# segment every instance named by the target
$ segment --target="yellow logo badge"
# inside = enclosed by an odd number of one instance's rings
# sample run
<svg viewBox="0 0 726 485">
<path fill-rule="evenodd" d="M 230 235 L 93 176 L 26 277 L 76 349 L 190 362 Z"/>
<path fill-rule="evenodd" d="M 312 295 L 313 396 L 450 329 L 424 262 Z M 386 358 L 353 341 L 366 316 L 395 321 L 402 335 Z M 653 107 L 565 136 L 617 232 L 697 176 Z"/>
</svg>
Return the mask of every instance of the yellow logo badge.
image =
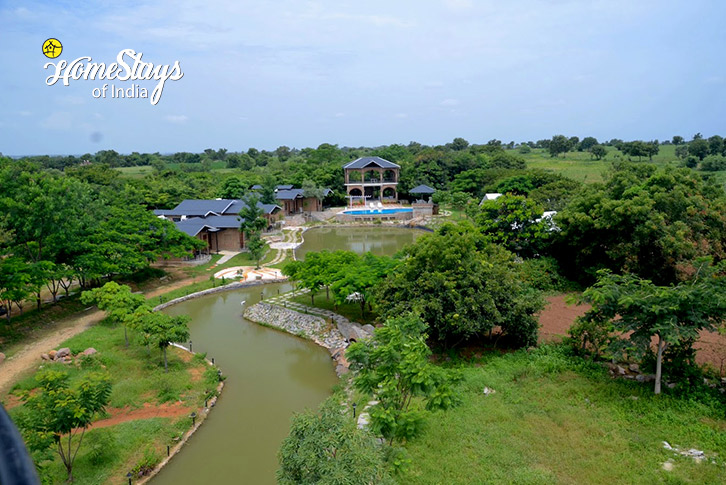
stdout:
<svg viewBox="0 0 726 485">
<path fill-rule="evenodd" d="M 49 58 L 54 58 L 58 57 L 61 53 L 63 48 L 61 43 L 58 39 L 50 38 L 45 40 L 42 46 L 43 52 L 44 55 Z"/>
</svg>

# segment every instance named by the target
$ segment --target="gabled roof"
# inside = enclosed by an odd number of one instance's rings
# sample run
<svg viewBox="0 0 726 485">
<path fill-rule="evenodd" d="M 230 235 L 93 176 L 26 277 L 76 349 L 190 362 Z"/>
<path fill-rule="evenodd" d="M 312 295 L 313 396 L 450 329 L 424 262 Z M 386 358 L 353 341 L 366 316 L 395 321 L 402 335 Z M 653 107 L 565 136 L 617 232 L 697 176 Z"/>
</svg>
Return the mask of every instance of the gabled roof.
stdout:
<svg viewBox="0 0 726 485">
<path fill-rule="evenodd" d="M 486 193 L 478 205 L 482 205 L 484 202 L 489 201 L 495 200 L 501 196 L 503 195 L 500 193 Z"/>
<path fill-rule="evenodd" d="M 234 214 L 238 214 L 246 205 L 243 201 L 239 200 L 234 200 L 233 202 L 226 210 L 223 214 L 225 215 Z M 257 202 L 257 207 L 261 208 L 265 214 L 271 214 L 275 212 L 275 210 L 282 210 L 279 206 L 275 204 L 264 204 L 260 202 Z"/>
<path fill-rule="evenodd" d="M 223 214 L 235 200 L 222 199 L 210 200 L 188 199 L 183 201 L 173 209 L 173 214 L 168 215 L 206 216 L 210 214 L 210 213 Z"/>
<path fill-rule="evenodd" d="M 211 231 L 216 231 L 222 229 L 227 229 L 231 228 L 235 229 L 239 229 L 242 221 L 239 217 L 230 215 L 222 216 L 215 215 L 204 218 L 200 217 L 195 217 L 183 220 L 175 223 L 176 227 L 183 232 L 193 237 L 200 233 L 205 228 Z"/>
<path fill-rule="evenodd" d="M 365 168 L 371 166 L 375 166 L 386 169 L 393 168 L 400 168 L 400 166 L 394 163 L 376 156 L 371 157 L 362 157 L 350 162 L 343 166 L 344 169 L 360 169 Z"/>
<path fill-rule="evenodd" d="M 251 187 L 251 190 L 262 190 L 262 185 L 258 184 L 256 184 Z"/>
<path fill-rule="evenodd" d="M 423 184 L 422 184 L 410 190 L 409 189 L 409 193 L 414 194 L 432 194 L 436 192 L 436 189 L 433 188 Z"/>
<path fill-rule="evenodd" d="M 276 186 L 276 190 L 289 190 L 293 188 L 293 185 L 291 184 L 287 185 L 278 185 Z"/>
<path fill-rule="evenodd" d="M 153 214 L 159 216 L 171 216 L 175 215 L 175 214 L 174 210 L 170 210 L 156 209 L 158 210 L 153 210 Z"/>
<path fill-rule="evenodd" d="M 276 200 L 292 200 L 303 196 L 303 189 L 287 189 L 285 190 L 278 190 L 275 195 Z"/>
</svg>

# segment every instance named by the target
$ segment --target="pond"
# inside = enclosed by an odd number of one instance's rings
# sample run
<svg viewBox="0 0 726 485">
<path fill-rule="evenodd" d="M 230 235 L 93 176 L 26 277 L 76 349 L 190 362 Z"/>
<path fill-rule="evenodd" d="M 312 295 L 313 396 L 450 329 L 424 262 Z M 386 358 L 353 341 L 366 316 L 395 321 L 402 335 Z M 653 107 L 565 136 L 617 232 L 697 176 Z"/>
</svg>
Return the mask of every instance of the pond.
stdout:
<svg viewBox="0 0 726 485">
<path fill-rule="evenodd" d="M 369 251 L 377 255 L 393 255 L 405 245 L 412 243 L 425 232 L 421 230 L 389 227 L 326 227 L 310 229 L 303 233 L 304 242 L 296 251 L 296 257 L 303 260 L 305 253 L 312 251 L 320 251 L 326 249 L 331 251 L 340 250 L 349 250 L 361 254 Z"/>
<path fill-rule="evenodd" d="M 282 440 L 289 432 L 290 419 L 294 412 L 316 407 L 328 396 L 337 379 L 329 352 L 310 342 L 242 319 L 242 300 L 247 306 L 259 301 L 262 291 L 267 298 L 291 290 L 291 285 L 277 283 L 205 296 L 169 307 L 164 311 L 172 315 L 185 314 L 191 316 L 190 329 L 194 350 L 204 352 L 220 366 L 227 378 L 224 392 L 205 423 L 153 481 L 153 485 L 171 485 L 205 483 L 227 483 L 274 484 L 278 450 Z M 353 228 L 315 228 L 304 233 L 305 242 L 297 254 L 324 249 L 345 249 L 361 252 L 372 251 L 377 254 L 391 255 L 424 232 L 397 228 Z"/>
</svg>

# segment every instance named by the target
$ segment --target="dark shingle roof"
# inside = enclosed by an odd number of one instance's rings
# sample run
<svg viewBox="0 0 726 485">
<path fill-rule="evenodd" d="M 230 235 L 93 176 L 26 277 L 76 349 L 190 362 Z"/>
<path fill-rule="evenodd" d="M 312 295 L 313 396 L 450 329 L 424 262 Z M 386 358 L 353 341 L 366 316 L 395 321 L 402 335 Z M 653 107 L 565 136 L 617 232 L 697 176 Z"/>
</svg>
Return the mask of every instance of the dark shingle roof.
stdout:
<svg viewBox="0 0 726 485">
<path fill-rule="evenodd" d="M 400 166 L 394 163 L 376 156 L 372 157 L 363 157 L 348 163 L 342 168 L 347 169 L 358 169 L 365 168 L 369 166 L 377 166 L 384 169 L 393 168 L 400 168 Z"/>
<path fill-rule="evenodd" d="M 288 189 L 286 190 L 278 190 L 274 197 L 278 200 L 291 200 L 295 199 L 299 197 L 303 197 L 303 189 Z"/>
<path fill-rule="evenodd" d="M 291 184 L 287 185 L 277 185 L 276 188 L 278 190 L 289 190 L 293 188 L 293 185 Z"/>
<path fill-rule="evenodd" d="M 256 184 L 251 187 L 251 190 L 262 190 L 262 185 Z"/>
<path fill-rule="evenodd" d="M 409 189 L 409 193 L 414 194 L 432 194 L 436 192 L 436 189 L 433 188 L 423 184 L 422 184 L 410 190 Z"/>
<path fill-rule="evenodd" d="M 173 215 L 201 216 L 205 216 L 211 212 L 218 214 L 222 214 L 235 201 L 226 199 L 208 200 L 188 199 L 181 202 L 177 207 L 173 209 Z"/>
<path fill-rule="evenodd" d="M 239 200 L 235 200 L 226 210 L 223 215 L 237 214 L 246 206 L 244 202 Z M 281 209 L 278 205 L 274 204 L 265 204 L 258 202 L 256 207 L 262 208 L 264 214 L 271 214 L 277 209 Z"/>
<path fill-rule="evenodd" d="M 210 230 L 229 229 L 227 228 L 239 229 L 241 223 L 241 219 L 235 215 L 228 215 L 224 216 L 214 215 L 205 218 L 199 217 L 195 217 L 175 222 L 176 227 L 183 232 L 193 237 L 206 228 Z"/>
<path fill-rule="evenodd" d="M 164 210 L 156 209 L 158 210 L 153 210 L 153 214 L 159 216 L 171 216 L 175 215 L 175 214 L 174 210 Z"/>
</svg>

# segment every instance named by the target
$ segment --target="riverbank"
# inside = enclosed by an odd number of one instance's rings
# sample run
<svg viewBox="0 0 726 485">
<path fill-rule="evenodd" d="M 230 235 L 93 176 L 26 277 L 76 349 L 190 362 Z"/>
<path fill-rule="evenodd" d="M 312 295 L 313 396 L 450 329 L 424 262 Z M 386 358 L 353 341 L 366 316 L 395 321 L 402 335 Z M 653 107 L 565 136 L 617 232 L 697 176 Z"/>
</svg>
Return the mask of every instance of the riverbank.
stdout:
<svg viewBox="0 0 726 485">
<path fill-rule="evenodd" d="M 62 343 L 70 358 L 53 362 L 36 357 L 41 369 L 50 368 L 68 373 L 71 382 L 76 382 L 92 371 L 108 373 L 112 383 L 112 390 L 106 412 L 86 432 L 74 465 L 75 484 L 113 483 L 130 472 L 135 482 L 156 472 L 167 455 L 177 452 L 206 417 L 222 387 L 217 369 L 200 354 L 193 354 L 185 349 L 173 348 L 168 349 L 169 372 L 165 372 L 158 350 L 151 351 L 145 347 L 134 343 L 126 348 L 123 327 L 101 323 Z M 37 383 L 33 375 L 19 381 L 4 400 L 13 418 L 22 411 L 22 392 L 33 392 Z M 44 473 L 52 484 L 65 481 L 65 469 L 57 458 L 44 463 Z"/>
</svg>

